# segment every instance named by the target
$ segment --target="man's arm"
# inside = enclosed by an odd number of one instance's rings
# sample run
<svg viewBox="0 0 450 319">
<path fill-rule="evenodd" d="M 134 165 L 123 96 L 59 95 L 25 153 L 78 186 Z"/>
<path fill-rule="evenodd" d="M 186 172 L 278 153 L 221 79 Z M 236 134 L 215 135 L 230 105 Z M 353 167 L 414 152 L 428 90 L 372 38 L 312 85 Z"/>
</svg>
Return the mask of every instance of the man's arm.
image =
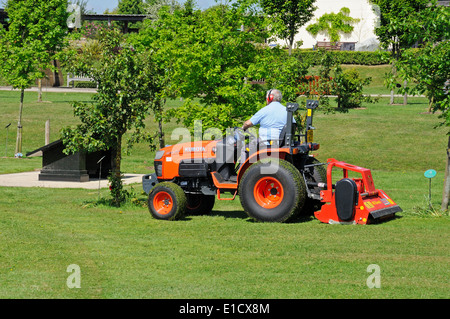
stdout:
<svg viewBox="0 0 450 319">
<path fill-rule="evenodd" d="M 245 130 L 253 126 L 253 124 L 250 120 L 246 120 L 248 121 L 245 121 L 242 127 L 243 130 Z"/>
</svg>

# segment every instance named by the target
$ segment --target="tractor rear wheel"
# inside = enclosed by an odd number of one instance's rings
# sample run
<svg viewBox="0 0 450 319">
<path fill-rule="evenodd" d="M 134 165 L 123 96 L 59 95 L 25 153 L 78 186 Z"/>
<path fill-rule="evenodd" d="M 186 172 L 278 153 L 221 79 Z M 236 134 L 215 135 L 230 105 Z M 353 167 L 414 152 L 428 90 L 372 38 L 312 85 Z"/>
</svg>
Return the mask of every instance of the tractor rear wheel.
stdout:
<svg viewBox="0 0 450 319">
<path fill-rule="evenodd" d="M 148 207 L 151 214 L 154 218 L 164 220 L 175 220 L 180 218 L 183 216 L 186 209 L 186 202 L 187 204 L 186 196 L 184 192 L 181 187 L 174 183 L 170 182 L 163 182 L 157 184 L 153 187 L 149 193 L 148 202 Z"/>
<path fill-rule="evenodd" d="M 187 200 L 186 214 L 191 215 L 205 215 L 209 214 L 212 210 L 214 206 L 215 202 L 215 197 L 214 195 L 192 194 L 186 194 Z"/>
<path fill-rule="evenodd" d="M 291 220 L 295 217 L 296 213 L 300 211 L 304 204 L 306 199 L 306 188 L 303 178 L 298 170 L 290 163 L 281 159 L 274 161 L 273 158 L 271 164 L 267 160 L 257 162 L 249 167 L 242 178 L 239 187 L 239 195 L 241 203 L 244 209 L 250 217 L 258 221 L 267 222 L 286 222 Z"/>
</svg>

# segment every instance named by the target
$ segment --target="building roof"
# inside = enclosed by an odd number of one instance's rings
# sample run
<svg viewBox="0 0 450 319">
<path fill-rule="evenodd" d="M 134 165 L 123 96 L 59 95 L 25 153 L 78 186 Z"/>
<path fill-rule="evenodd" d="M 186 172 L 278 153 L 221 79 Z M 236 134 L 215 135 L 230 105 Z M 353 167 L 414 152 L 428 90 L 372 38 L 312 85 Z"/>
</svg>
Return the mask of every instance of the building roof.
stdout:
<svg viewBox="0 0 450 319">
<path fill-rule="evenodd" d="M 93 21 L 122 21 L 135 22 L 142 21 L 148 17 L 145 15 L 122 14 L 86 14 L 82 16 L 82 20 Z M 5 20 L 8 16 L 6 11 L 2 8 L 0 8 L 0 20 Z"/>
</svg>

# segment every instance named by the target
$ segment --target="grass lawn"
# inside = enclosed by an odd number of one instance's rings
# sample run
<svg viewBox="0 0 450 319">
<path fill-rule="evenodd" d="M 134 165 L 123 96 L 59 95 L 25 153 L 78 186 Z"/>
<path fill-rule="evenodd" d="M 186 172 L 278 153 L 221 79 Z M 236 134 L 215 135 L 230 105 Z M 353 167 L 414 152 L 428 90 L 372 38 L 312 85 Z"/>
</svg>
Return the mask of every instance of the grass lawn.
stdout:
<svg viewBox="0 0 450 319">
<path fill-rule="evenodd" d="M 331 157 L 372 169 L 376 186 L 386 191 L 404 210 L 397 219 L 375 225 L 357 226 L 342 226 L 322 224 L 314 219 L 288 224 L 268 224 L 251 222 L 243 211 L 238 200 L 217 202 L 211 216 L 189 216 L 179 222 L 154 221 L 146 209 L 140 185 L 134 185 L 137 201 L 116 209 L 99 204 L 97 191 L 77 189 L 0 188 L 0 298 L 384 298 L 450 298 L 449 258 L 450 219 L 447 214 L 433 216 L 422 213 L 427 206 L 428 182 L 422 173 L 431 167 L 439 173 L 432 181 L 432 204 L 437 208 L 441 200 L 447 142 L 444 128 L 432 129 L 439 121 L 437 115 L 423 114 L 427 107 L 427 99 L 409 99 L 410 105 L 387 105 L 387 98 L 350 112 L 325 115 L 317 111 L 314 120 L 316 141 L 322 144 L 316 155 L 321 160 Z M 75 122 L 69 100 L 89 100 L 89 94 L 59 93 L 46 93 L 43 98 L 52 103 L 36 103 L 36 93 L 27 93 L 24 112 L 24 154 L 44 145 L 44 120 L 51 120 L 51 140 L 57 139 L 59 128 Z M 137 145 L 131 155 L 124 157 L 124 172 L 151 173 L 153 154 L 146 145 Z M 1 125 L 16 122 L 19 93 L 0 91 Z M 0 174 L 41 168 L 41 158 L 23 159 L 0 158 Z M 67 266 L 77 264 L 81 271 L 81 289 L 69 289 L 65 283 L 68 277 Z M 365 282 L 370 274 L 367 269 L 370 264 L 378 265 L 381 272 L 381 288 L 369 289 Z M 15 141 L 15 130 L 10 129 L 8 149 L 13 154 Z M 176 123 L 165 124 L 168 138 Z M 5 140 L 5 129 L 0 134 L 0 142 Z M 107 190 L 102 190 L 101 197 L 108 197 Z M 172 101 L 170 106 L 175 108 L 179 101 Z M 149 118 L 149 127 L 157 127 Z"/>
</svg>

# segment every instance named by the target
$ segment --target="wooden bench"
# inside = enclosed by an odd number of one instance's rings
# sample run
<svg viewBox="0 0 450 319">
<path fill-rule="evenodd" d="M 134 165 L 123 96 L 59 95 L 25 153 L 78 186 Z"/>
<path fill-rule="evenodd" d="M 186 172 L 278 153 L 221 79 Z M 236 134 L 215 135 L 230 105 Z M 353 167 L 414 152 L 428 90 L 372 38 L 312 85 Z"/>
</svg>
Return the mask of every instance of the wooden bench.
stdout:
<svg viewBox="0 0 450 319">
<path fill-rule="evenodd" d="M 264 85 L 265 83 L 265 79 L 263 78 L 261 79 L 259 79 L 251 80 L 251 84 L 253 84 Z"/>
<path fill-rule="evenodd" d="M 72 87 L 74 87 L 76 81 L 81 82 L 94 82 L 95 80 L 89 77 L 82 75 L 75 75 L 72 73 L 68 73 L 67 78 L 67 85 L 68 87 L 71 81 L 72 83 Z M 97 89 L 98 87 L 98 82 L 97 84 Z"/>
<path fill-rule="evenodd" d="M 341 50 L 341 47 L 342 43 L 340 42 L 320 42 L 318 41 L 315 46 L 315 49 L 319 49 L 322 48 L 326 50 Z"/>
</svg>

